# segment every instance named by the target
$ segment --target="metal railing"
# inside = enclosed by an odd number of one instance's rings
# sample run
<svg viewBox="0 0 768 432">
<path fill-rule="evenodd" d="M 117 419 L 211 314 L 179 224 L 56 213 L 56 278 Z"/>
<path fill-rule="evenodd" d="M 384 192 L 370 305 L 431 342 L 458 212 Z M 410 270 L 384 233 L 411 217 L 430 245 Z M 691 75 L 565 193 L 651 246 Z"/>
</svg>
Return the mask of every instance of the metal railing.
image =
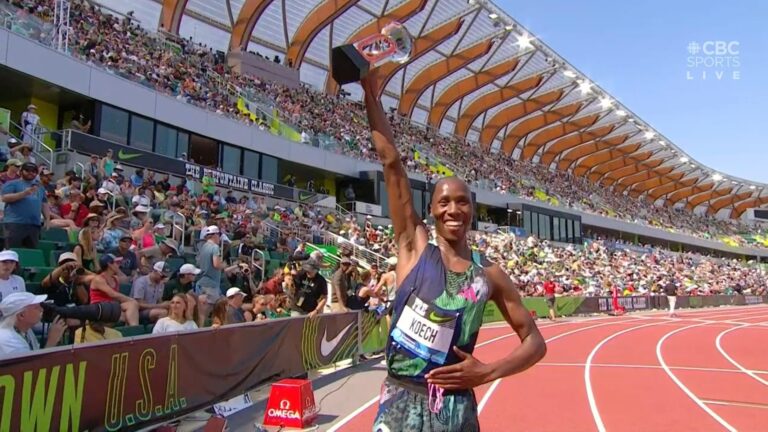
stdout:
<svg viewBox="0 0 768 432">
<path fill-rule="evenodd" d="M 259 286 L 262 284 L 265 278 L 266 266 L 266 256 L 264 252 L 255 247 L 251 255 L 251 261 L 250 263 L 251 271 L 253 271 L 253 268 L 259 268 L 261 276 L 259 282 Z M 256 259 L 257 253 L 261 258 L 261 266 Z"/>
<path fill-rule="evenodd" d="M 31 132 L 29 132 L 13 121 L 9 121 L 10 125 L 19 131 L 19 136 L 10 135 L 21 143 L 30 146 L 33 155 L 34 155 L 45 163 L 47 167 L 52 169 L 54 158 L 54 150 L 43 143 L 40 137 L 46 134 L 50 133 L 50 131 L 44 127 L 38 126 Z"/>
<path fill-rule="evenodd" d="M 184 249 L 186 241 L 186 218 L 181 212 L 175 212 L 172 221 L 172 229 L 175 234 L 176 230 L 180 231 L 179 248 L 182 255 L 185 249 Z M 181 224 L 177 223 L 176 215 L 180 216 Z M 175 237 L 172 233 L 172 238 Z"/>
<path fill-rule="evenodd" d="M 324 238 L 325 244 L 336 246 L 337 248 L 341 248 L 342 245 L 348 245 L 352 247 L 353 251 L 353 257 L 364 263 L 368 264 L 368 268 L 371 264 L 375 264 L 381 268 L 386 262 L 387 258 L 366 248 L 353 243 L 350 241 L 338 235 L 328 231 L 324 232 Z"/>
</svg>

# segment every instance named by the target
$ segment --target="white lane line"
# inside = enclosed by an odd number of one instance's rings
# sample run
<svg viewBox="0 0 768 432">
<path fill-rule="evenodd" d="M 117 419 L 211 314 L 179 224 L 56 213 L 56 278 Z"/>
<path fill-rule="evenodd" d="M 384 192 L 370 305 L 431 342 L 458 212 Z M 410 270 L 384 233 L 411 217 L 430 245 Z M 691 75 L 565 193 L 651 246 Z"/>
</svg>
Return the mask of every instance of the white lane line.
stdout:
<svg viewBox="0 0 768 432">
<path fill-rule="evenodd" d="M 603 345 L 614 338 L 628 332 L 647 327 L 659 325 L 663 323 L 650 323 L 629 328 L 613 334 L 605 338 L 593 348 L 586 361 L 584 372 L 584 378 L 588 400 L 591 412 L 596 425 L 599 432 L 605 432 L 606 429 L 601 416 L 597 407 L 592 386 L 590 375 L 592 360 Z"/>
<path fill-rule="evenodd" d="M 625 364 L 603 363 L 592 363 L 591 366 L 595 368 L 622 368 L 645 369 L 663 369 L 660 365 Z M 696 371 L 730 373 L 743 373 L 741 370 L 733 369 L 697 367 L 675 366 L 677 367 L 670 367 L 671 370 Z M 536 366 L 569 367 L 584 367 L 586 363 L 537 363 Z M 760 370 L 750 370 L 750 372 L 757 374 L 768 374 L 768 371 Z"/>
<path fill-rule="evenodd" d="M 724 331 L 719 334 L 718 335 L 715 341 L 716 347 L 723 357 L 736 367 L 741 371 L 764 385 L 768 386 L 768 382 L 762 378 L 758 376 L 752 371 L 746 369 L 739 363 L 732 358 L 722 347 L 721 342 L 722 338 L 727 334 L 736 330 L 742 329 L 753 326 L 758 325 L 765 324 L 763 323 L 757 323 L 755 324 L 747 324 Z"/>
<path fill-rule="evenodd" d="M 705 323 L 700 323 L 674 330 L 663 336 L 658 342 L 656 346 L 656 355 L 659 362 L 665 372 L 685 394 L 714 419 L 729 431 L 734 432 L 738 431 L 733 426 L 728 423 L 710 408 L 679 380 L 675 374 L 671 370 L 664 359 L 661 350 L 663 344 L 670 336 L 688 329 L 708 325 Z"/>
<path fill-rule="evenodd" d="M 734 406 L 764 409 L 768 409 L 768 405 L 750 403 L 746 402 L 734 402 L 726 401 L 706 400 L 702 400 L 703 403 L 709 404 L 729 406 Z"/>
<path fill-rule="evenodd" d="M 374 404 L 378 402 L 380 396 L 376 396 L 357 409 L 342 419 L 337 423 L 332 426 L 327 432 L 334 432 L 338 430 L 347 423 L 351 420 Z"/>
<path fill-rule="evenodd" d="M 632 322 L 632 320 L 623 320 L 621 321 L 616 321 L 604 323 L 597 324 L 573 330 L 557 335 L 545 340 L 545 343 L 549 343 L 566 336 L 583 331 L 598 327 L 628 322 Z M 493 393 L 503 378 L 498 378 L 500 379 L 495 380 L 483 397 L 478 405 L 478 415 L 480 414 Z"/>
</svg>

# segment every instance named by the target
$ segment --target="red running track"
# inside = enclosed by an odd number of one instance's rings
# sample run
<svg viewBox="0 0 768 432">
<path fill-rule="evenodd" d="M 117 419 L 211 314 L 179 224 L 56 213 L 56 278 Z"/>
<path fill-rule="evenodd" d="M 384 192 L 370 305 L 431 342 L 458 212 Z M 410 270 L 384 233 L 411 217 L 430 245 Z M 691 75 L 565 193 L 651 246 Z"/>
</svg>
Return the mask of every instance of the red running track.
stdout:
<svg viewBox="0 0 768 432">
<path fill-rule="evenodd" d="M 540 363 L 528 371 L 476 388 L 482 431 L 575 431 L 697 431 L 768 431 L 768 305 L 686 311 L 680 311 L 678 319 L 670 319 L 663 313 L 601 318 L 538 324 L 548 344 L 548 353 Z M 474 355 L 483 362 L 501 358 L 519 343 L 515 334 L 506 326 L 482 329 Z M 359 432 L 371 430 L 377 406 L 374 400 L 352 418 L 341 420 L 331 430 Z"/>
</svg>

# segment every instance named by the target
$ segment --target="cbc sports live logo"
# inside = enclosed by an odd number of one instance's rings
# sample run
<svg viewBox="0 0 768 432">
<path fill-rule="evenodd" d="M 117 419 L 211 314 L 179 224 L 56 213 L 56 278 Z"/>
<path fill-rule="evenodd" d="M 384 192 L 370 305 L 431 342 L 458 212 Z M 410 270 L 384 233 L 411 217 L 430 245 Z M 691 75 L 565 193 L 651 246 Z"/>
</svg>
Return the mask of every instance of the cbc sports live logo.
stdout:
<svg viewBox="0 0 768 432">
<path fill-rule="evenodd" d="M 741 72 L 740 43 L 736 41 L 709 40 L 707 41 L 692 41 L 687 44 L 686 50 L 688 54 L 686 61 L 686 80 L 691 81 L 712 81 L 741 80 Z"/>
</svg>

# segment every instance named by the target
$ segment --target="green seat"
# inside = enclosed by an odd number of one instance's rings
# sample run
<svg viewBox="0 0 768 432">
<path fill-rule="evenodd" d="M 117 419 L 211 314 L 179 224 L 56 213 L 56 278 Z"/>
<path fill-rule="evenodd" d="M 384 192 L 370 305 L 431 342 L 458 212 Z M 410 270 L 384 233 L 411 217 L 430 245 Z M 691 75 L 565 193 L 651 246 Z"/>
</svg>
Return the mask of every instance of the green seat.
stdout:
<svg viewBox="0 0 768 432">
<path fill-rule="evenodd" d="M 42 251 L 38 249 L 29 249 L 15 248 L 11 249 L 18 254 L 20 267 L 47 267 L 47 261 Z"/>
<path fill-rule="evenodd" d="M 41 283 L 44 278 L 53 271 L 54 267 L 40 266 L 25 266 L 22 268 L 22 272 L 24 279 L 28 282 L 37 283 Z"/>
<path fill-rule="evenodd" d="M 44 294 L 40 283 L 32 282 L 27 282 L 26 285 L 26 291 L 33 294 L 38 295 Z"/>
<path fill-rule="evenodd" d="M 120 286 L 120 293 L 124 295 L 129 296 L 131 295 L 132 287 L 133 286 L 129 283 L 121 283 Z"/>
<path fill-rule="evenodd" d="M 48 259 L 47 266 L 55 266 L 57 261 L 50 261 L 51 254 L 54 250 L 66 248 L 67 242 L 59 242 L 53 241 L 41 240 L 38 244 L 38 248 L 42 251 L 44 258 Z"/>
<path fill-rule="evenodd" d="M 60 228 L 51 228 L 46 230 L 42 230 L 41 235 L 42 240 L 57 242 L 62 243 L 70 243 L 70 238 L 67 230 Z"/>
<path fill-rule="evenodd" d="M 134 326 L 130 326 L 117 327 L 115 328 L 121 333 L 123 337 L 127 337 L 140 336 L 146 334 L 146 329 L 144 325 L 138 325 Z"/>
</svg>

